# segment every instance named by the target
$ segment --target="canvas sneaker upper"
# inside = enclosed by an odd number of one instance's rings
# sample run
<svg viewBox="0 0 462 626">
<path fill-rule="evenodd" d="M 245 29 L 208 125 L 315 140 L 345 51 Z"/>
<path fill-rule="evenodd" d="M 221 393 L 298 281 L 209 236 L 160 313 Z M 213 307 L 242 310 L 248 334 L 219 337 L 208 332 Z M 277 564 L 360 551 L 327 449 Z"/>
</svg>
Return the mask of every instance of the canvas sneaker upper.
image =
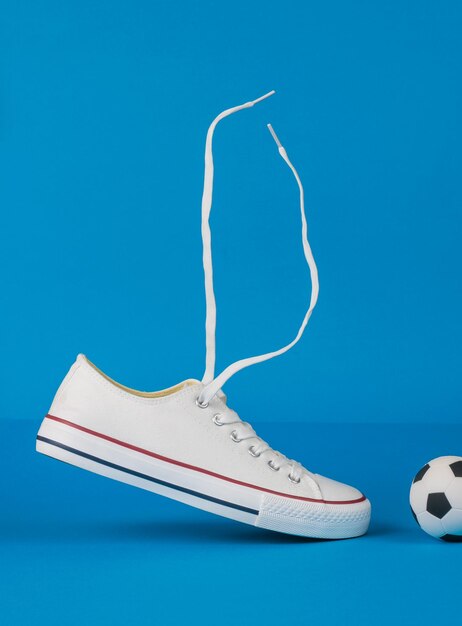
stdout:
<svg viewBox="0 0 462 626">
<path fill-rule="evenodd" d="M 129 389 L 115 382 L 101 372 L 83 355 L 79 355 L 60 387 L 49 411 L 49 417 L 166 458 L 170 461 L 185 464 L 197 469 L 284 495 L 331 501 L 351 501 L 364 498 L 358 490 L 315 474 L 273 450 L 255 434 L 252 428 L 240 419 L 236 412 L 228 407 L 224 393 L 216 394 L 205 409 L 198 406 L 197 399 L 205 386 L 199 381 L 189 380 L 165 391 L 146 393 Z"/>
</svg>

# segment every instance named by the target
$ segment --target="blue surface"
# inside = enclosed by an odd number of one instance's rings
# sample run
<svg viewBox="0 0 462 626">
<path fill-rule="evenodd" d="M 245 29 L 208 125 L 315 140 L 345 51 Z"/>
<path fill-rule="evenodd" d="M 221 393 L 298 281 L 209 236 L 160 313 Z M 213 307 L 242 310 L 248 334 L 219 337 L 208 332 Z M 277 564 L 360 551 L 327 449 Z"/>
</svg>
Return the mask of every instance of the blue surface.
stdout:
<svg viewBox="0 0 462 626">
<path fill-rule="evenodd" d="M 311 467 L 361 486 L 373 502 L 373 521 L 370 533 L 361 539 L 331 542 L 312 542 L 260 530 L 211 515 L 52 460 L 34 452 L 36 424 L 26 420 L 4 421 L 0 426 L 0 440 L 8 443 L 0 457 L 0 486 L 3 494 L 0 512 L 0 622 L 6 626 L 32 623 L 54 625 L 108 624 L 125 626 L 131 624 L 255 624 L 255 621 L 361 625 L 458 623 L 460 612 L 459 584 L 462 544 L 448 544 L 431 539 L 417 527 L 409 511 L 408 491 L 412 477 L 423 461 L 438 455 L 440 451 L 457 452 L 462 436 L 461 425 L 437 426 L 346 425 L 260 424 L 259 433 Z"/>
<path fill-rule="evenodd" d="M 460 575 L 460 546 L 438 544 L 417 530 L 408 511 L 407 492 L 412 475 L 427 459 L 444 454 L 462 454 L 460 362 L 462 301 L 461 276 L 462 152 L 461 3 L 399 0 L 376 2 L 241 0 L 230 3 L 159 0 L 80 2 L 2 0 L 0 26 L 0 266 L 1 270 L 0 523 L 0 624 L 120 624 L 239 623 L 382 624 L 439 624 L 456 612 Z M 109 375 L 134 388 L 158 389 L 202 373 L 204 365 L 204 306 L 200 224 L 204 140 L 208 124 L 220 110 L 256 97 L 274 88 L 277 96 L 222 123 L 215 137 L 216 183 L 212 218 L 218 305 L 218 370 L 239 358 L 274 349 L 291 340 L 307 307 L 308 275 L 301 249 L 296 188 L 264 125 L 271 121 L 305 182 L 311 240 L 320 272 L 321 297 L 304 339 L 290 354 L 237 375 L 226 387 L 232 405 L 277 447 L 316 470 L 357 485 L 371 496 L 375 514 L 370 535 L 358 541 L 310 544 L 236 525 L 34 455 L 34 435 L 59 383 L 78 352 L 84 352 Z"/>
<path fill-rule="evenodd" d="M 399 0 L 388 2 L 289 2 L 236 0 L 233 5 L 201 1 L 78 2 L 3 0 L 0 27 L 1 82 L 0 171 L 2 299 L 1 343 L 8 365 L 2 373 L 1 416 L 33 418 L 47 410 L 54 390 L 78 352 L 84 352 L 108 374 L 134 388 L 163 388 L 189 376 L 201 377 L 204 366 L 204 307 L 200 233 L 200 211 L 205 133 L 212 118 L 223 109 L 277 89 L 275 97 L 222 123 L 216 135 L 216 190 L 213 214 L 218 305 L 218 369 L 239 358 L 281 347 L 294 336 L 307 305 L 308 275 L 301 248 L 296 187 L 264 125 L 272 122 L 305 181 L 312 243 L 320 269 L 321 298 L 303 342 L 289 355 L 236 376 L 227 390 L 253 420 L 386 421 L 459 421 L 462 396 L 460 373 L 462 158 L 461 3 Z M 277 386 L 303 390 L 309 402 L 305 409 L 289 399 L 277 405 L 270 391 Z M 25 372 L 29 393 L 22 395 Z"/>
</svg>

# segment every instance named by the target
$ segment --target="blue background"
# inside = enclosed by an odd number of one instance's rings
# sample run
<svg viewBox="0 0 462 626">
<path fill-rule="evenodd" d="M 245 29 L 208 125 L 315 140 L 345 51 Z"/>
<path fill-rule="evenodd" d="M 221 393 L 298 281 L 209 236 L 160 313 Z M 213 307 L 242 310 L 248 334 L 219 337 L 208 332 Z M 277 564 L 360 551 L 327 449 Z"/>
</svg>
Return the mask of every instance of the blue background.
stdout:
<svg viewBox="0 0 462 626">
<path fill-rule="evenodd" d="M 253 2 L 26 2 L 2 2 L 1 37 L 1 229 L 3 384 L 1 416 L 37 418 L 48 408 L 55 389 L 78 352 L 84 352 L 108 374 L 135 388 L 158 389 L 204 372 L 204 311 L 200 218 L 205 133 L 212 118 L 223 109 L 276 89 L 277 96 L 224 122 L 216 133 L 216 190 L 212 217 L 218 301 L 218 370 L 238 358 L 278 348 L 293 337 L 306 308 L 309 276 L 301 251 L 296 188 L 264 125 L 271 120 L 305 182 L 312 243 L 319 267 L 321 287 L 320 302 L 303 342 L 290 354 L 237 375 L 227 388 L 235 404 L 255 419 L 362 421 L 458 421 L 460 413 L 461 280 L 461 52 L 462 7 L 456 2 Z M 306 404 L 294 401 L 299 390 L 306 395 Z"/>
<path fill-rule="evenodd" d="M 259 615 L 347 623 L 435 622 L 442 613 L 421 598 L 456 595 L 456 547 L 434 543 L 414 528 L 407 507 L 407 488 L 413 473 L 432 456 L 462 453 L 460 362 L 461 332 L 461 112 L 462 6 L 456 2 L 240 1 L 35 2 L 0 0 L 0 235 L 2 387 L 0 398 L 3 513 L 0 518 L 4 578 L 0 606 L 9 624 L 62 620 L 128 624 L 139 618 L 178 622 L 182 608 L 211 623 L 218 612 L 223 623 L 255 622 Z M 355 542 L 308 544 L 259 533 L 38 458 L 33 452 L 35 433 L 59 383 L 79 351 L 120 382 L 141 389 L 158 389 L 202 374 L 204 365 L 204 305 L 200 229 L 204 138 L 209 122 L 223 109 L 257 97 L 274 88 L 276 96 L 223 122 L 215 135 L 216 181 L 212 219 L 218 311 L 218 371 L 236 359 L 277 348 L 291 340 L 305 311 L 310 290 L 302 253 L 296 188 L 264 125 L 272 122 L 304 180 L 311 240 L 320 272 L 321 298 L 302 342 L 287 355 L 238 374 L 226 387 L 232 407 L 261 427 L 269 440 L 315 469 L 359 485 L 372 497 L 375 516 L 370 536 Z M 456 606 L 447 599 L 446 616 Z"/>
</svg>

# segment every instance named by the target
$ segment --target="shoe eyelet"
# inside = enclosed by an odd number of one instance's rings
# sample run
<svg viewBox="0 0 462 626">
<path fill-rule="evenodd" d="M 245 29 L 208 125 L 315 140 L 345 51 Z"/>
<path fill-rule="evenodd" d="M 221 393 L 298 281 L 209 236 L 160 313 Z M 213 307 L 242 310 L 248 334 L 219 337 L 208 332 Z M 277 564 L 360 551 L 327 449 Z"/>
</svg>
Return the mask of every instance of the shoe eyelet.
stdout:
<svg viewBox="0 0 462 626">
<path fill-rule="evenodd" d="M 269 462 L 268 460 L 268 466 L 269 466 L 271 470 L 275 471 L 279 471 L 280 467 L 280 466 L 275 465 L 271 459 Z"/>
<path fill-rule="evenodd" d="M 195 402 L 198 407 L 202 409 L 204 409 L 208 407 L 210 405 L 207 403 L 201 403 L 199 399 L 199 397 L 197 397 Z"/>
<path fill-rule="evenodd" d="M 299 484 L 301 480 L 301 478 L 296 479 L 290 474 L 288 474 L 288 480 L 294 484 Z"/>
<path fill-rule="evenodd" d="M 218 413 L 213 416 L 212 420 L 216 426 L 221 426 L 224 424 L 220 419 L 220 415 L 222 415 Z"/>
<path fill-rule="evenodd" d="M 255 448 L 254 446 L 250 446 L 248 449 L 249 454 L 253 457 L 256 458 L 260 457 L 261 455 L 261 453 L 255 453 Z"/>
<path fill-rule="evenodd" d="M 238 443 L 242 441 L 242 439 L 237 436 L 237 431 L 235 430 L 231 432 L 230 437 L 231 438 L 233 442 Z"/>
</svg>

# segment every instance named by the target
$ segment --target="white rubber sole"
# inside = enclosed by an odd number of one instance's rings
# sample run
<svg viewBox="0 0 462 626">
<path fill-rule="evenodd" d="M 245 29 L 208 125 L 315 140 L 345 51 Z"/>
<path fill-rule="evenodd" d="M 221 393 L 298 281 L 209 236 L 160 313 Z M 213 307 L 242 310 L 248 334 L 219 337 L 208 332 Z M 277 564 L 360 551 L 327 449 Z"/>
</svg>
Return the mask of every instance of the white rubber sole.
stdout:
<svg viewBox="0 0 462 626">
<path fill-rule="evenodd" d="M 367 499 L 346 504 L 307 501 L 276 495 L 238 484 L 152 457 L 148 455 L 45 417 L 38 434 L 36 448 L 40 453 L 98 474 L 165 496 L 206 511 L 258 527 L 289 534 L 313 538 L 332 539 L 353 538 L 366 533 L 370 522 L 370 504 Z"/>
</svg>

